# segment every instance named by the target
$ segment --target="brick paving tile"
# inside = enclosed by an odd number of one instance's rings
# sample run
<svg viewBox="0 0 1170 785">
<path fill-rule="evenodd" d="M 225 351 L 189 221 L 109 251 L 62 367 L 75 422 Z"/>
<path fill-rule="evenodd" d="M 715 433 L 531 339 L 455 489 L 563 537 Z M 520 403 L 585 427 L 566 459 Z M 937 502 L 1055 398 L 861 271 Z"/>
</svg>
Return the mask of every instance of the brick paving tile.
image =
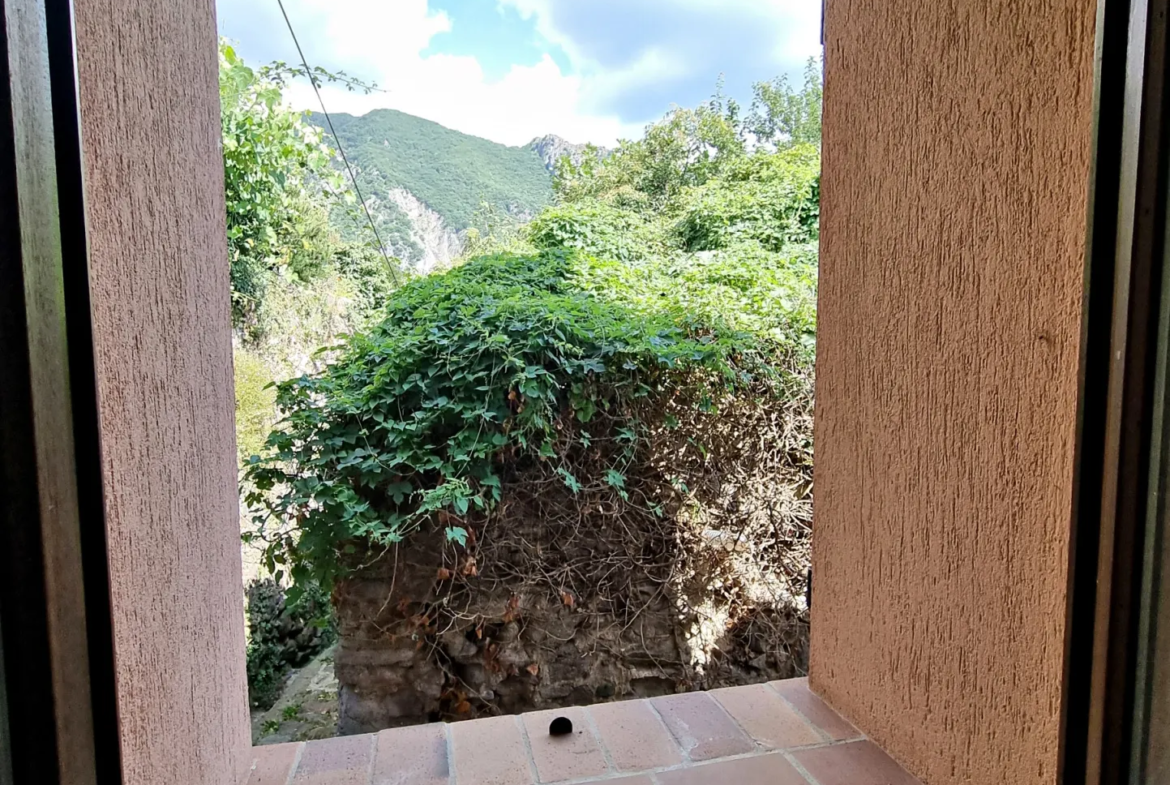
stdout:
<svg viewBox="0 0 1170 785">
<path fill-rule="evenodd" d="M 774 688 L 804 716 L 825 733 L 833 741 L 862 738 L 862 734 L 817 696 L 809 690 L 806 678 L 770 682 L 770 686 Z"/>
<path fill-rule="evenodd" d="M 762 749 L 791 749 L 789 755 L 820 785 L 915 785 L 919 783 L 808 689 L 805 678 L 748 686 L 540 712 L 455 723 L 405 727 L 375 734 L 254 748 L 245 785 L 531 785 L 568 781 L 622 785 L 808 785 L 801 774 L 780 752 L 738 757 Z M 575 729 L 569 737 L 549 737 L 548 725 L 555 716 L 569 716 Z M 648 772 L 634 777 L 609 774 L 615 770 L 619 773 Z M 826 736 L 838 743 L 816 747 Z M 688 759 L 702 765 L 677 768 Z"/>
<path fill-rule="evenodd" d="M 252 751 L 253 759 L 253 765 L 246 780 L 246 785 L 287 785 L 298 752 L 302 745 L 298 743 L 283 744 L 254 747 Z"/>
<path fill-rule="evenodd" d="M 676 765 L 684 760 L 675 741 L 662 722 L 646 702 L 639 700 L 630 700 L 592 706 L 589 711 L 597 727 L 603 743 L 615 765 L 619 771 L 640 771 Z"/>
<path fill-rule="evenodd" d="M 791 754 L 816 780 L 821 785 L 919 785 L 917 781 L 873 743 L 865 740 L 799 751 Z"/>
<path fill-rule="evenodd" d="M 512 715 L 454 723 L 450 727 L 453 761 L 458 785 L 531 785 L 533 778 L 529 766 L 528 756 L 516 717 Z"/>
<path fill-rule="evenodd" d="M 522 715 L 533 759 L 541 783 L 548 783 L 600 775 L 606 773 L 608 769 L 604 754 L 588 722 L 584 709 L 572 707 L 529 713 Z M 557 717 L 567 717 L 573 724 L 573 733 L 562 736 L 550 736 L 549 731 L 550 722 Z"/>
<path fill-rule="evenodd" d="M 683 769 L 661 772 L 656 775 L 660 785 L 808 785 L 806 780 L 779 752 L 728 761 L 717 761 Z"/>
<path fill-rule="evenodd" d="M 776 692 L 764 685 L 759 684 L 715 690 L 710 693 L 759 744 L 766 749 L 783 749 L 822 742 L 821 735 L 785 703 Z"/>
<path fill-rule="evenodd" d="M 448 758 L 446 724 L 434 724 L 406 727 L 384 731 L 378 734 L 371 785 L 448 785 L 450 775 Z"/>
<path fill-rule="evenodd" d="M 307 742 L 291 781 L 291 785 L 368 785 L 370 764 L 372 759 L 374 735 L 360 735 Z"/>
<path fill-rule="evenodd" d="M 654 698 L 651 702 L 677 741 L 693 762 L 747 753 L 755 750 L 755 745 L 707 693 L 693 692 Z"/>
</svg>

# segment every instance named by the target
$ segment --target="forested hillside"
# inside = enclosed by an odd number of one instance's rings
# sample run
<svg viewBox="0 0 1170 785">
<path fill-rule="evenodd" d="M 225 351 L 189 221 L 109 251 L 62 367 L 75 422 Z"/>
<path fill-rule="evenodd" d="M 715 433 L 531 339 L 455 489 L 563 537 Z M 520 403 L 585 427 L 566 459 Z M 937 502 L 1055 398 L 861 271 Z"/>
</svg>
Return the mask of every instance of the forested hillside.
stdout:
<svg viewBox="0 0 1170 785">
<path fill-rule="evenodd" d="M 384 204 L 390 201 L 389 192 L 395 188 L 405 189 L 439 215 L 451 230 L 458 231 L 471 227 L 474 213 L 484 203 L 517 215 L 532 215 L 552 200 L 551 177 L 538 154 L 530 147 L 510 147 L 455 131 L 433 122 L 390 109 L 380 109 L 358 117 L 346 114 L 332 115 L 334 127 L 350 160 L 358 171 L 359 185 Z M 311 121 L 321 126 L 324 117 L 312 114 Z"/>
</svg>

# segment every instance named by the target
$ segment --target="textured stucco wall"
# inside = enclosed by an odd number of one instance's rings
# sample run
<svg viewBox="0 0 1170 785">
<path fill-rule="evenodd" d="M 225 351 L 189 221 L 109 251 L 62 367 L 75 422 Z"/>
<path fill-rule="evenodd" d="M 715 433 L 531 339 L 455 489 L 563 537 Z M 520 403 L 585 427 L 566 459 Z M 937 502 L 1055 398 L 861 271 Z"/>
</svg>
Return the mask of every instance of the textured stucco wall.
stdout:
<svg viewBox="0 0 1170 785">
<path fill-rule="evenodd" d="M 930 785 L 1055 783 L 1090 134 L 1094 0 L 960 0 L 949 2 L 828 0 L 816 420 L 816 486 L 811 686 Z"/>
<path fill-rule="evenodd" d="M 76 0 L 76 18 L 83 145 L 90 238 L 97 379 L 109 539 L 121 736 L 127 785 L 232 785 L 250 747 L 244 670 L 233 413 L 233 385 L 213 0 Z"/>
</svg>

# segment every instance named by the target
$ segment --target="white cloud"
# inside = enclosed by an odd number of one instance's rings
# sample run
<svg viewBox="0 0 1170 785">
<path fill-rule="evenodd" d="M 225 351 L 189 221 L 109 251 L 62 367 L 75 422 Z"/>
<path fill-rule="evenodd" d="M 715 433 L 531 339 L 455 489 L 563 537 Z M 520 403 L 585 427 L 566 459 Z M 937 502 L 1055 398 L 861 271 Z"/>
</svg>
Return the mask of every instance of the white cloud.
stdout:
<svg viewBox="0 0 1170 785">
<path fill-rule="evenodd" d="M 619 136 L 639 135 L 640 127 L 629 127 L 614 116 L 593 116 L 580 111 L 581 79 L 562 74 L 556 63 L 547 55 L 534 66 L 513 66 L 501 80 L 489 82 L 475 58 L 438 54 L 398 63 L 398 68 L 376 71 L 374 78 L 385 91 L 365 95 L 327 86 L 321 91 L 329 111 L 361 114 L 376 108 L 392 108 L 431 120 L 453 129 L 512 145 L 521 145 L 540 135 L 553 132 L 571 141 L 589 141 L 610 146 Z M 317 100 L 308 84 L 296 84 L 287 91 L 290 102 L 300 108 L 317 109 Z"/>
<path fill-rule="evenodd" d="M 368 95 L 349 92 L 338 86 L 325 86 L 321 93 L 330 112 L 364 113 L 376 108 L 392 108 L 432 120 L 453 129 L 512 145 L 523 145 L 536 136 L 552 132 L 572 141 L 612 144 L 621 136 L 638 135 L 641 129 L 623 124 L 616 116 L 591 114 L 582 109 L 583 85 L 580 77 L 563 73 L 549 55 L 532 66 L 513 66 L 501 79 L 488 80 L 475 57 L 424 53 L 434 36 L 450 29 L 451 21 L 444 13 L 430 11 L 426 0 L 302 0 L 286 4 L 312 64 L 344 69 L 351 74 L 376 82 L 381 90 Z M 287 92 L 290 103 L 298 108 L 319 109 L 310 84 L 294 84 Z"/>
<path fill-rule="evenodd" d="M 515 65 L 502 77 L 488 78 L 475 57 L 426 52 L 433 39 L 459 22 L 430 7 L 427 0 L 284 0 L 310 62 L 377 82 L 384 92 L 363 95 L 328 86 L 322 90 L 329 111 L 360 114 L 376 108 L 395 108 L 465 132 L 516 146 L 549 132 L 573 141 L 612 145 L 619 137 L 640 137 L 644 120 L 660 116 L 672 102 L 686 104 L 704 99 L 720 70 L 733 69 L 741 78 L 728 82 L 742 93 L 751 81 L 798 69 L 800 61 L 816 50 L 820 0 L 588 0 L 516 0 L 495 0 L 497 7 L 516 9 L 552 47 L 561 48 L 572 67 L 567 73 L 548 55 L 533 65 Z M 251 48 L 257 60 L 296 60 L 273 0 L 218 0 L 222 33 L 240 40 L 246 57 Z M 289 90 L 290 101 L 299 108 L 319 108 L 310 85 L 300 83 Z"/>
<path fill-rule="evenodd" d="M 707 97 L 720 73 L 726 74 L 733 96 L 741 100 L 750 98 L 750 84 L 784 73 L 797 77 L 806 59 L 819 53 L 821 0 L 590 0 L 587 5 L 580 0 L 496 0 L 498 7 L 513 10 L 534 23 L 539 33 L 568 53 L 577 73 L 583 75 L 585 106 L 619 108 L 625 114 L 650 108 L 655 117 L 671 103 L 692 104 Z"/>
</svg>

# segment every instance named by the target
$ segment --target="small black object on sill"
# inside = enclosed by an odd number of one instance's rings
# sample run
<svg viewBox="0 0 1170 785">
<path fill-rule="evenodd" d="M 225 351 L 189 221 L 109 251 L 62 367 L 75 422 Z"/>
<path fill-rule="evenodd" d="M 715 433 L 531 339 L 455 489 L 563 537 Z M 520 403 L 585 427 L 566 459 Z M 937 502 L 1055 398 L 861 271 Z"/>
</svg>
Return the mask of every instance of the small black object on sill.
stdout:
<svg viewBox="0 0 1170 785">
<path fill-rule="evenodd" d="M 550 736 L 559 736 L 568 735 L 573 732 L 573 728 L 571 720 L 566 717 L 557 717 L 550 722 L 549 731 Z"/>
</svg>

